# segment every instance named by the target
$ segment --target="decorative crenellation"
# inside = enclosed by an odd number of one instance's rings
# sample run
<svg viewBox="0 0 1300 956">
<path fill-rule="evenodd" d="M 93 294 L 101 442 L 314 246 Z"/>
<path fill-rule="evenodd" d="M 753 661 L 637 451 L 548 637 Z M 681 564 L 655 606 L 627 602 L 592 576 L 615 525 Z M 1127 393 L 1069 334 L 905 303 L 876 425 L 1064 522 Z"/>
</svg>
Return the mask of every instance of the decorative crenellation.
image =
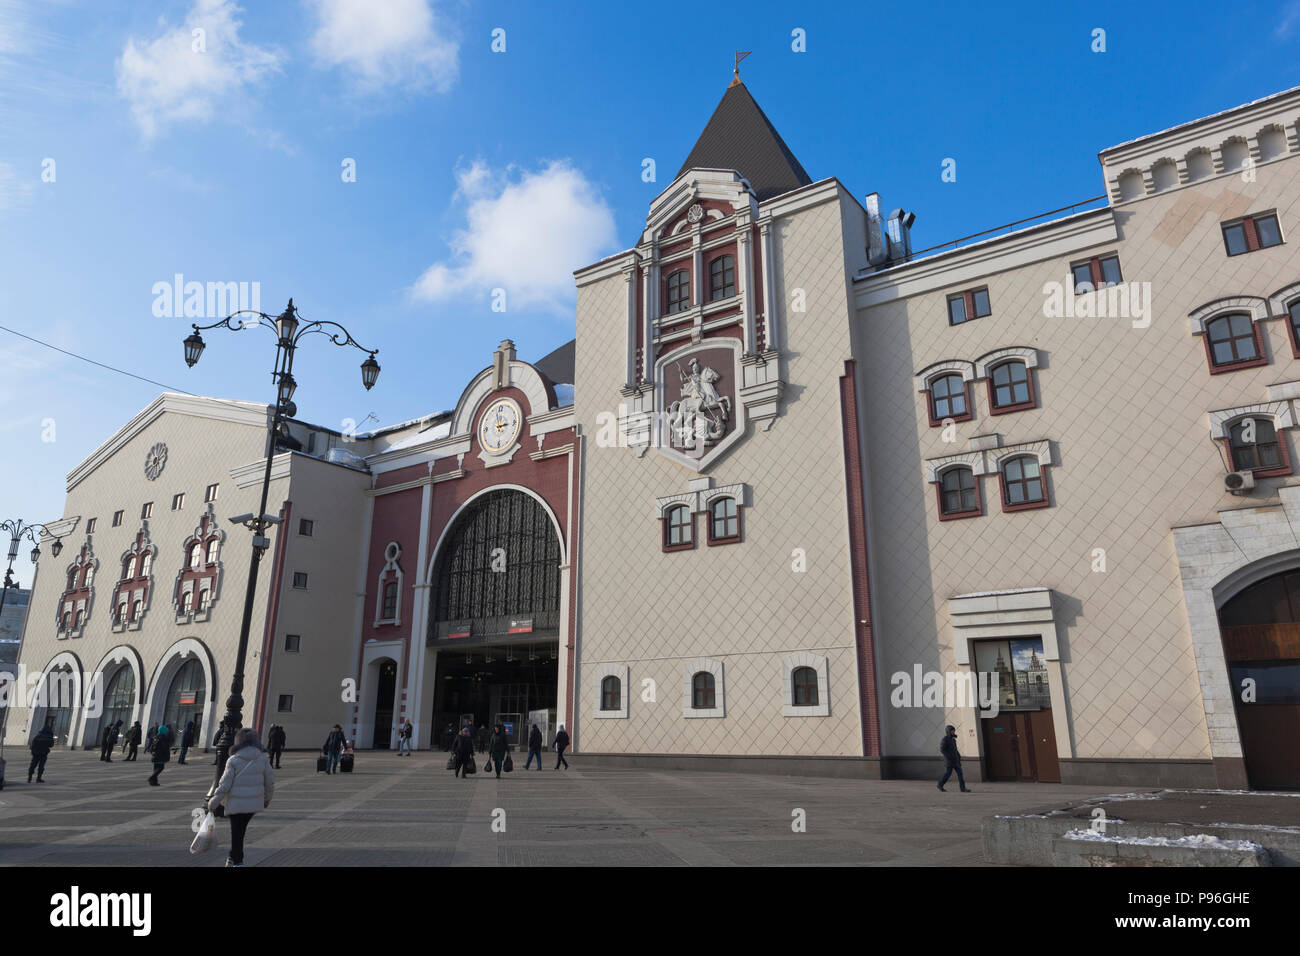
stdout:
<svg viewBox="0 0 1300 956">
<path fill-rule="evenodd" d="M 173 595 L 173 605 L 177 624 L 186 624 L 210 620 L 213 606 L 219 598 L 221 577 L 220 551 L 226 534 L 218 527 L 212 503 L 209 503 L 193 533 L 185 541 L 183 547 L 183 562 L 177 577 Z"/>
<path fill-rule="evenodd" d="M 145 519 L 130 548 L 121 555 L 119 567 L 119 577 L 115 585 L 112 600 L 113 613 L 111 629 L 114 633 L 140 629 L 152 596 L 152 566 L 157 554 L 157 547 L 150 542 L 148 523 Z"/>
<path fill-rule="evenodd" d="M 65 589 L 56 606 L 56 629 L 59 638 L 77 638 L 82 636 L 92 609 L 94 592 L 94 578 L 99 566 L 99 561 L 94 555 L 91 542 L 88 536 L 86 541 L 80 548 L 77 557 L 68 565 Z"/>
</svg>

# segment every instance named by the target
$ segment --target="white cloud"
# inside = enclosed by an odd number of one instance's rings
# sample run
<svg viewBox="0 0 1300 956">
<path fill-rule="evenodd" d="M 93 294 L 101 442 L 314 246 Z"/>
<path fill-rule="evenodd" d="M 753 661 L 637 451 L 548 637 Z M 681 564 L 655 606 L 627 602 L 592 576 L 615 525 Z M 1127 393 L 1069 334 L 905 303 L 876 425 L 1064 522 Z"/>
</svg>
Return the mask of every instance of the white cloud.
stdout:
<svg viewBox="0 0 1300 956">
<path fill-rule="evenodd" d="M 231 0 L 196 0 L 183 25 L 165 30 L 152 40 L 129 39 L 117 64 L 117 91 L 128 100 L 134 117 L 144 137 L 152 138 L 163 125 L 186 120 L 209 121 L 219 106 L 231 108 L 245 89 L 280 69 L 282 55 L 274 49 L 245 42 L 240 36 L 240 8 Z"/>
<path fill-rule="evenodd" d="M 410 289 L 413 298 L 434 303 L 465 295 L 487 297 L 494 288 L 506 289 L 507 309 L 538 307 L 557 312 L 569 311 L 574 295 L 573 271 L 596 260 L 617 241 L 613 214 L 595 187 L 565 161 L 556 161 L 537 171 L 516 175 L 512 168 L 499 175 L 480 162 L 457 172 L 457 197 L 468 203 L 466 228 L 457 231 L 450 241 L 452 259 L 431 265 Z"/>
<path fill-rule="evenodd" d="M 39 169 L 24 178 L 13 165 L 0 160 L 0 214 L 22 208 L 29 204 L 34 197 L 36 183 L 39 177 Z"/>
<path fill-rule="evenodd" d="M 432 87 L 443 93 L 450 88 L 458 73 L 458 45 L 442 17 L 436 18 L 429 0 L 307 0 L 317 16 L 317 26 L 310 43 L 321 65 L 343 67 L 358 79 L 363 92 L 370 92 L 386 86 L 398 86 L 416 89 Z"/>
</svg>

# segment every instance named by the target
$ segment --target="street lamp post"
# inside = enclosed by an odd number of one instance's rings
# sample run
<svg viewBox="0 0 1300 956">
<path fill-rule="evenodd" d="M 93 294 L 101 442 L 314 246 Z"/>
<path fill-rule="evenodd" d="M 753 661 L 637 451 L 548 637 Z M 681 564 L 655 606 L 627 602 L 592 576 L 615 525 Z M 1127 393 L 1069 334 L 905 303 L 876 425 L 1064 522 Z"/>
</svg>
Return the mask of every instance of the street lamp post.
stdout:
<svg viewBox="0 0 1300 956">
<path fill-rule="evenodd" d="M 11 519 L 0 522 L 0 531 L 7 531 L 10 535 L 7 566 L 0 594 L 0 618 L 6 602 L 8 590 L 20 586 L 13 578 L 13 565 L 24 537 L 34 545 L 29 555 L 34 566 L 38 561 L 40 556 L 40 541 L 51 537 L 55 539 L 51 549 L 52 555 L 57 558 L 63 546 L 59 536 L 40 523 L 26 523 L 19 519 Z M 6 689 L 6 700 L 0 718 L 0 789 L 3 789 L 5 761 L 3 755 L 8 713 L 12 708 L 18 675 L 15 675 L 14 681 Z M 25 627 L 21 630 L 16 664 L 21 661 L 22 637 L 25 632 Z"/>
<path fill-rule="evenodd" d="M 242 725 L 244 665 L 250 633 L 258 569 L 262 555 L 270 543 L 265 534 L 268 527 L 279 522 L 279 518 L 266 513 L 273 460 L 277 438 L 283 419 L 297 414 L 292 399 L 296 386 L 292 371 L 296 349 L 303 336 L 313 333 L 325 334 L 337 347 L 351 346 L 369 354 L 361 366 L 363 384 L 367 391 L 375 384 L 381 367 L 374 358 L 377 352 L 360 345 L 342 325 L 326 321 L 301 322 L 291 298 L 286 309 L 278 318 L 252 310 L 240 310 L 209 326 L 193 325 L 194 332 L 184 340 L 184 357 L 189 368 L 196 364 L 205 347 L 200 332 L 215 328 L 225 328 L 236 331 L 257 327 L 269 328 L 277 337 L 275 366 L 272 377 L 277 387 L 276 402 L 270 428 L 259 510 L 257 514 L 233 519 L 253 531 L 253 548 L 246 590 L 235 668 L 217 742 L 216 774 L 209 795 L 213 793 L 225 769 L 234 735 Z"/>
</svg>

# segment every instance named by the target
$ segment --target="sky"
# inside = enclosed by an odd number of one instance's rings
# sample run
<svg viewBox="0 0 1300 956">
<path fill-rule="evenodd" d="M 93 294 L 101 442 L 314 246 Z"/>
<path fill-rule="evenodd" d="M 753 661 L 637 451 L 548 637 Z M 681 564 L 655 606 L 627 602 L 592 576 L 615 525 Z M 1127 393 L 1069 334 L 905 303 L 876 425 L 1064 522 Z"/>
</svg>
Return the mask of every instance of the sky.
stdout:
<svg viewBox="0 0 1300 956">
<path fill-rule="evenodd" d="M 668 186 L 731 80 L 734 50 L 750 50 L 741 78 L 812 178 L 836 177 L 858 198 L 877 190 L 883 207 L 915 211 L 913 246 L 919 249 L 1101 194 L 1100 149 L 1300 85 L 1300 2 L 919 4 L 481 2 L 438 0 L 0 0 L 0 435 L 7 467 L 0 471 L 0 519 L 49 520 L 62 515 L 67 474 L 165 389 L 261 402 L 272 398 L 273 337 L 265 331 L 210 332 L 201 363 L 188 370 L 181 345 L 195 319 L 159 290 L 175 282 L 243 283 L 261 311 L 277 314 L 292 296 L 303 318 L 341 322 L 384 367 L 374 391 L 361 388 L 358 353 L 309 337 L 296 359 L 298 417 L 341 430 L 348 419 L 373 429 L 451 407 L 503 338 L 514 339 L 521 359 L 537 359 L 574 336 L 574 270 L 636 243 L 651 199 Z M 104 369 L 22 338 L 22 334 L 122 371 Z"/>
</svg>

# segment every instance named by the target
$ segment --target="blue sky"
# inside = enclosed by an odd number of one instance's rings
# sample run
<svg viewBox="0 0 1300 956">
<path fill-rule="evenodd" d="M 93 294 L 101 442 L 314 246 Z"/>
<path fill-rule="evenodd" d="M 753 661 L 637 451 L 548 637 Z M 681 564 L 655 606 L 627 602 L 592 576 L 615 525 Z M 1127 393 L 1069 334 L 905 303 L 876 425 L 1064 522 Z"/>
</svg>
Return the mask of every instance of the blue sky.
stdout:
<svg viewBox="0 0 1300 956">
<path fill-rule="evenodd" d="M 450 406 L 502 337 L 514 338 L 523 358 L 538 358 L 574 334 L 572 270 L 634 243 L 648 203 L 671 179 L 726 88 L 734 49 L 752 50 L 741 76 L 814 180 L 835 175 L 857 196 L 879 190 L 884 206 L 915 210 L 914 245 L 923 247 L 1096 195 L 1103 190 L 1096 153 L 1104 147 L 1300 84 L 1300 3 L 904 5 L 748 3 L 468 3 L 451 0 L 178 0 L 0 0 L 0 324 L 187 392 L 253 400 L 270 398 L 271 336 L 210 332 L 203 361 L 190 371 L 180 357 L 188 320 L 154 315 L 157 282 L 257 282 L 263 311 L 278 312 L 291 295 L 305 317 L 338 320 L 378 353 L 384 370 L 374 392 L 362 391 L 356 355 L 314 339 L 298 358 L 300 416 L 333 427 L 374 414 L 382 426 Z M 0 437 L 9 453 L 0 480 L 0 516 L 43 520 L 62 514 L 65 474 L 159 393 L 159 387 L 87 365 L 0 331 Z M 940 181 L 945 158 L 957 160 L 957 182 Z M 644 158 L 657 162 L 658 182 L 641 181 Z M 506 312 L 491 310 L 493 288 L 506 289 Z M 1104 54 L 1091 51 L 1096 28 L 1106 30 Z M 791 50 L 796 28 L 806 35 L 806 53 Z M 355 160 L 355 182 L 342 181 L 347 159 Z M 504 30 L 504 53 L 491 50 L 497 28 Z"/>
</svg>

